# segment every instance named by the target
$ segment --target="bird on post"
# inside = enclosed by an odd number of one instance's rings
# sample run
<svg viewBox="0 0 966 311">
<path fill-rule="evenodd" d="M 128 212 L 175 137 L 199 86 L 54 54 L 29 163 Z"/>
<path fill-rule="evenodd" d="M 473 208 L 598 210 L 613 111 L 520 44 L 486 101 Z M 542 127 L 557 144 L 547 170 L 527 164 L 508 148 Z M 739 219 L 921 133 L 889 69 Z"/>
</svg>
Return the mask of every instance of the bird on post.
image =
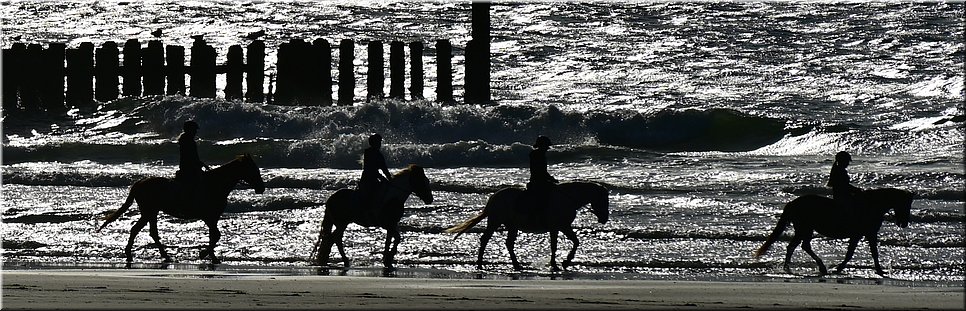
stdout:
<svg viewBox="0 0 966 311">
<path fill-rule="evenodd" d="M 244 38 L 252 40 L 257 40 L 264 35 L 265 35 L 265 31 L 263 30 L 257 30 L 259 31 L 248 33 L 248 34 L 244 36 Z"/>
</svg>

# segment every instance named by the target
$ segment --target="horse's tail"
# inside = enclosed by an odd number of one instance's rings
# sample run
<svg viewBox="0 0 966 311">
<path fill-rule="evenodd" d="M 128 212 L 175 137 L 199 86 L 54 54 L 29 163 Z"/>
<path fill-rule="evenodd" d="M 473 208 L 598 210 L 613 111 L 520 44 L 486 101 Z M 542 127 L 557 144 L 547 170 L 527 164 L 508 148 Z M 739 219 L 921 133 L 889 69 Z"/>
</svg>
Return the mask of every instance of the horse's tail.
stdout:
<svg viewBox="0 0 966 311">
<path fill-rule="evenodd" d="M 114 221 L 120 218 L 133 204 L 135 200 L 134 191 L 134 187 L 131 187 L 125 203 L 123 203 L 121 207 L 103 218 L 105 221 L 97 230 L 98 233 L 109 224 Z"/>
<path fill-rule="evenodd" d="M 310 259 L 313 262 L 321 265 L 324 264 L 320 255 L 321 247 L 323 247 L 323 243 L 328 235 L 332 233 L 333 222 L 329 219 L 324 216 L 320 225 L 320 230 L 311 252 Z"/>
<path fill-rule="evenodd" d="M 340 189 L 334 193 L 324 202 L 325 212 L 320 225 L 318 236 L 313 246 L 310 256 L 310 261 L 318 265 L 325 265 L 328 260 L 328 256 L 333 242 L 330 237 L 338 217 L 343 213 L 344 209 L 340 211 L 340 207 L 347 207 L 348 202 L 351 198 L 353 191 L 348 189 Z"/>
<path fill-rule="evenodd" d="M 788 216 L 789 208 L 795 201 L 791 201 L 793 202 L 788 203 L 779 218 L 778 222 L 772 232 L 767 239 L 764 244 L 755 251 L 754 257 L 757 258 L 765 254 L 773 243 L 777 241 L 791 222 L 791 217 Z"/>
<path fill-rule="evenodd" d="M 485 207 L 484 210 L 472 218 L 467 220 L 460 224 L 445 230 L 446 233 L 457 233 L 454 239 L 458 238 L 462 234 L 466 232 L 484 219 L 488 216 L 487 210 Z"/>
</svg>

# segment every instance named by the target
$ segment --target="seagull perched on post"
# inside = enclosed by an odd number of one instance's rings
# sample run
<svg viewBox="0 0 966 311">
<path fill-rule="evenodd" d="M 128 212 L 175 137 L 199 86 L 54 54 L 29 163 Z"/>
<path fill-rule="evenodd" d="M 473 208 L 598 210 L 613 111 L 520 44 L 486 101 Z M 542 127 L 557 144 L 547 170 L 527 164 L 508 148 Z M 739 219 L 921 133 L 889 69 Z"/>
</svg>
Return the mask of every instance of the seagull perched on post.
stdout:
<svg viewBox="0 0 966 311">
<path fill-rule="evenodd" d="M 265 32 L 264 30 L 259 30 L 259 31 L 248 33 L 248 34 L 244 36 L 244 38 L 252 40 L 257 40 L 266 33 Z"/>
</svg>

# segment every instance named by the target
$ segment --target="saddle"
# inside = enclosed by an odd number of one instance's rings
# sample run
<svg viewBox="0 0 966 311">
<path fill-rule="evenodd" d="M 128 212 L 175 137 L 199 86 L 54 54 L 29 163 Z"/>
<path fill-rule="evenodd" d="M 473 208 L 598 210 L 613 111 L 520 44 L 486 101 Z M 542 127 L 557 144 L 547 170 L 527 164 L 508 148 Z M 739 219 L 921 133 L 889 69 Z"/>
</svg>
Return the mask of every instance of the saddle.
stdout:
<svg viewBox="0 0 966 311">
<path fill-rule="evenodd" d="M 856 224 L 856 222 L 862 220 L 862 215 L 866 214 L 861 212 L 866 203 L 863 195 L 853 195 L 845 198 L 833 199 L 836 211 L 832 217 L 842 224 L 842 226 L 851 226 Z"/>
<path fill-rule="evenodd" d="M 202 199 L 201 192 L 201 186 L 203 179 L 200 175 L 194 180 L 179 171 L 178 171 L 175 178 L 172 181 L 172 195 L 171 199 L 177 202 L 183 212 L 180 214 L 185 214 L 199 210 L 199 204 Z"/>
<path fill-rule="evenodd" d="M 517 200 L 515 209 L 523 218 L 525 224 L 534 224 L 545 223 L 544 219 L 553 213 L 555 207 L 559 207 L 561 203 L 559 199 L 559 195 L 556 191 L 557 188 L 553 185 L 539 187 L 528 187 Z"/>
<path fill-rule="evenodd" d="M 357 203 L 356 204 L 361 210 L 358 221 L 367 224 L 371 224 L 375 225 L 376 216 L 384 209 L 386 204 L 388 203 L 386 197 L 388 190 L 388 183 L 379 183 L 379 185 L 367 190 L 361 189 L 357 189 L 354 193 L 354 199 Z"/>
</svg>

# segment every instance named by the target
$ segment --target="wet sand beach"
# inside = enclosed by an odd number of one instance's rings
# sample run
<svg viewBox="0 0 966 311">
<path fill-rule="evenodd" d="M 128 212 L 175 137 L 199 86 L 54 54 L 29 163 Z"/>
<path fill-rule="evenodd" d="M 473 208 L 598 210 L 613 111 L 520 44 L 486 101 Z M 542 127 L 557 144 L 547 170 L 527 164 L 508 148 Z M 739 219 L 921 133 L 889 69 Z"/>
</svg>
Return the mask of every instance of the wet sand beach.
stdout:
<svg viewBox="0 0 966 311">
<path fill-rule="evenodd" d="M 671 309 L 694 310 L 719 309 L 787 309 L 960 310 L 964 308 L 964 287 L 920 286 L 900 286 L 830 282 L 738 282 L 662 280 L 510 279 L 465 279 L 414 277 L 389 277 L 318 275 L 283 275 L 221 271 L 190 271 L 159 269 L 44 269 L 40 270 L 3 270 L 3 309 L 343 309 L 415 309 L 424 310 L 453 309 L 581 309 Z"/>
</svg>

